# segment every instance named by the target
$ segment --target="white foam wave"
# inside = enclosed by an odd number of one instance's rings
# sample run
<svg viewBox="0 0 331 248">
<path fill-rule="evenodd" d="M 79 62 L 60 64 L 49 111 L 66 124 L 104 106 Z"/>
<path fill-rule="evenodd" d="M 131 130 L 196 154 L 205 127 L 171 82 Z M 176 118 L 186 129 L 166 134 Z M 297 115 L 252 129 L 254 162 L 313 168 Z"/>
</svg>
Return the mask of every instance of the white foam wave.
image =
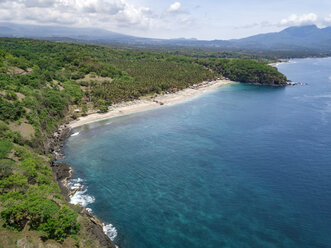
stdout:
<svg viewBox="0 0 331 248">
<path fill-rule="evenodd" d="M 70 181 L 80 183 L 84 181 L 83 179 L 79 178 L 75 179 L 71 179 Z"/>
<path fill-rule="evenodd" d="M 95 200 L 95 198 L 94 197 L 87 194 L 86 195 L 87 189 L 88 188 L 81 184 L 84 181 L 80 178 L 76 178 L 78 179 L 73 179 L 69 180 L 68 185 L 68 187 L 72 190 L 76 190 L 76 192 L 71 196 L 70 197 L 70 202 L 73 204 L 78 204 L 84 207 L 85 207 L 89 204 L 93 203 Z"/>
<path fill-rule="evenodd" d="M 85 208 L 89 213 L 93 213 L 92 209 L 90 208 Z"/>
<path fill-rule="evenodd" d="M 113 241 L 114 241 L 114 240 L 117 236 L 117 229 L 111 224 L 106 224 L 108 225 L 103 224 L 103 230 L 106 235 Z"/>
<path fill-rule="evenodd" d="M 80 178 L 76 178 L 78 179 L 70 179 L 68 182 L 68 187 L 72 190 L 76 190 L 76 192 L 71 196 L 70 197 L 70 203 L 74 204 L 78 204 L 86 208 L 87 211 L 91 213 L 93 212 L 91 208 L 87 208 L 85 207 L 94 202 L 95 202 L 95 198 L 93 196 L 86 194 L 87 190 L 86 186 L 82 184 L 84 180 Z M 117 229 L 111 224 L 103 224 L 103 230 L 104 232 L 113 242 L 116 237 L 117 235 Z"/>
<path fill-rule="evenodd" d="M 95 198 L 94 197 L 84 193 L 88 192 L 87 191 L 87 189 L 80 191 L 76 191 L 75 194 L 70 197 L 70 202 L 73 204 L 78 204 L 84 207 L 85 207 L 89 204 L 93 203 L 95 200 Z"/>
<path fill-rule="evenodd" d="M 76 132 L 71 135 L 71 136 L 75 136 L 79 135 L 79 132 Z"/>
<path fill-rule="evenodd" d="M 70 179 L 68 182 L 68 186 L 70 190 L 72 190 L 76 189 L 81 188 L 83 187 L 81 183 L 83 182 L 83 179 L 79 178 L 75 179 Z"/>
</svg>

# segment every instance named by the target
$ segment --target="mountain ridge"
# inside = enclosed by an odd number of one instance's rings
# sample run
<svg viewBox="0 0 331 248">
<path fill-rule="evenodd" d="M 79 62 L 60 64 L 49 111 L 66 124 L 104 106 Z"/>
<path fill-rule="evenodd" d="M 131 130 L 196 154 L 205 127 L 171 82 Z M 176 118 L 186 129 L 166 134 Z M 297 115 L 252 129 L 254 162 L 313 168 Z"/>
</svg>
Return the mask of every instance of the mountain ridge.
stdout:
<svg viewBox="0 0 331 248">
<path fill-rule="evenodd" d="M 240 39 L 220 40 L 198 40 L 193 38 L 189 39 L 182 38 L 170 39 L 145 38 L 128 35 L 97 28 L 76 28 L 60 26 L 51 26 L 29 25 L 6 23 L 0 23 L 0 37 L 13 37 L 43 39 L 57 41 L 62 41 L 67 39 L 75 41 L 99 44 L 101 43 L 105 44 L 114 43 L 128 46 L 139 47 L 170 47 L 193 48 L 215 49 L 220 50 L 247 51 L 310 51 L 331 53 L 331 27 L 319 28 L 315 25 L 299 26 L 289 27 L 279 32 L 265 33 L 255 35 Z"/>
</svg>

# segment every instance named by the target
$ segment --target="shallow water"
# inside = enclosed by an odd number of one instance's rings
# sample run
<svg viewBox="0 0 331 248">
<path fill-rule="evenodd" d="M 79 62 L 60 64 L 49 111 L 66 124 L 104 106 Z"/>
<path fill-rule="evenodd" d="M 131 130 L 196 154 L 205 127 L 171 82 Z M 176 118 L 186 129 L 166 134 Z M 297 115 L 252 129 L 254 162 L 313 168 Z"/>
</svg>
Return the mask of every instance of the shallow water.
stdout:
<svg viewBox="0 0 331 248">
<path fill-rule="evenodd" d="M 282 88 L 263 87 L 240 84 L 227 86 L 185 103 L 88 125 L 77 129 L 78 135 L 70 137 L 64 148 L 66 155 L 65 161 L 70 163 L 74 170 L 74 178 L 81 178 L 86 191 L 76 202 L 83 203 L 108 224 L 112 224 L 108 231 L 118 245 L 128 248 L 183 247 L 208 247 L 212 248 L 225 247 L 284 247 L 293 248 L 330 247 L 331 239 L 331 58 L 295 60 L 291 63 L 279 65 L 279 70 L 287 75 L 290 80 L 308 83 L 304 86 L 293 86 Z"/>
</svg>

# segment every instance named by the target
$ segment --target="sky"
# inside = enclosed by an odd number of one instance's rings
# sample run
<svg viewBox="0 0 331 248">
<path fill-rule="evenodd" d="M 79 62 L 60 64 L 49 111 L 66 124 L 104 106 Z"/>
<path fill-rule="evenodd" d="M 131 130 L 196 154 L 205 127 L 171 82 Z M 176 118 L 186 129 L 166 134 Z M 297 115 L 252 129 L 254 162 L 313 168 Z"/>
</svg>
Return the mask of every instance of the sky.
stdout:
<svg viewBox="0 0 331 248">
<path fill-rule="evenodd" d="M 206 40 L 242 38 L 260 33 L 275 32 L 290 26 L 298 26 L 314 24 L 320 27 L 331 26 L 331 0 L 205 0 L 201 1 L 195 0 L 0 0 L 0 22 L 10 22 L 24 24 L 53 25 L 80 27 L 96 27 L 115 32 L 149 38 L 194 38 Z"/>
</svg>

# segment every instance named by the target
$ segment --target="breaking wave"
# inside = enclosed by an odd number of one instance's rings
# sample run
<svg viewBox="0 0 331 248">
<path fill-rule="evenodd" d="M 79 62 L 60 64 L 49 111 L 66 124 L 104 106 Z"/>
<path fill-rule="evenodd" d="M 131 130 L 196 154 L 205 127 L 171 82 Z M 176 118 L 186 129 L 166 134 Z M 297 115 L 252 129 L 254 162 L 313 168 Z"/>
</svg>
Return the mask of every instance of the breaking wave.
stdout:
<svg viewBox="0 0 331 248">
<path fill-rule="evenodd" d="M 83 206 L 88 212 L 92 213 L 94 211 L 90 208 L 87 208 L 88 205 L 93 203 L 94 201 L 95 203 L 95 198 L 87 193 L 87 186 L 83 184 L 84 180 L 80 178 L 76 178 L 78 179 L 70 179 L 68 182 L 68 186 L 70 190 L 75 192 L 74 194 L 70 196 L 70 203 L 75 204 L 77 204 Z M 117 236 L 117 229 L 111 224 L 103 224 L 103 230 L 106 235 L 113 241 Z"/>
</svg>

